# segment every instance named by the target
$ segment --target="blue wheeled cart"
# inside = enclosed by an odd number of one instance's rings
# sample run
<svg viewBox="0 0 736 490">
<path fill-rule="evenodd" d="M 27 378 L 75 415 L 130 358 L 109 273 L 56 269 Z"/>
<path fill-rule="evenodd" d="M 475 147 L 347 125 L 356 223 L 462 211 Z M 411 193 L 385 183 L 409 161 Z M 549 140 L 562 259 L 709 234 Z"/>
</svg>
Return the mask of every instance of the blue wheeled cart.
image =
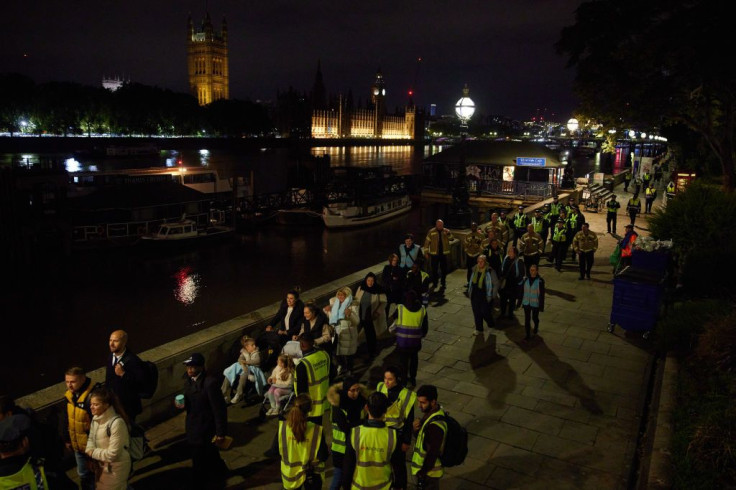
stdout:
<svg viewBox="0 0 736 490">
<path fill-rule="evenodd" d="M 643 332 L 645 340 L 655 325 L 659 315 L 660 307 L 664 294 L 664 274 L 658 270 L 636 267 L 632 265 L 624 269 L 614 277 L 614 289 L 613 302 L 608 329 L 612 333 L 617 324 L 627 331 Z"/>
</svg>

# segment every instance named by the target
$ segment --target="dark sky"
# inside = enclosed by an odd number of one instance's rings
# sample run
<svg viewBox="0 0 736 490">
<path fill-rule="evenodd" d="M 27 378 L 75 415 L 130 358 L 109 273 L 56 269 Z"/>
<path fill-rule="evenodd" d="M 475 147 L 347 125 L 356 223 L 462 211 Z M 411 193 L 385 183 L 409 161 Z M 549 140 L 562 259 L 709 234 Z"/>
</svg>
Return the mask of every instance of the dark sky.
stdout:
<svg viewBox="0 0 736 490">
<path fill-rule="evenodd" d="M 6 21 L 0 31 L 0 71 L 25 73 L 37 82 L 52 80 L 75 81 L 90 85 L 99 84 L 103 75 L 122 75 L 136 82 L 187 92 L 186 29 L 189 12 L 197 25 L 208 9 L 218 31 L 223 17 L 228 18 L 231 98 L 271 100 L 279 89 L 310 90 L 319 59 L 328 93 L 353 91 L 355 97 L 366 97 L 379 65 L 387 85 L 387 108 L 406 104 L 406 92 L 416 79 L 416 103 L 425 107 L 434 102 L 441 113 L 451 113 L 466 82 L 479 111 L 526 120 L 540 110 L 547 109 L 548 119 L 567 120 L 576 104 L 571 91 L 572 71 L 564 69 L 565 59 L 556 54 L 553 47 L 563 27 L 574 22 L 574 11 L 582 0 L 391 0 L 270 0 L 266 1 L 204 0 L 4 0 L 2 12 Z M 417 57 L 423 58 L 417 70 Z"/>
</svg>

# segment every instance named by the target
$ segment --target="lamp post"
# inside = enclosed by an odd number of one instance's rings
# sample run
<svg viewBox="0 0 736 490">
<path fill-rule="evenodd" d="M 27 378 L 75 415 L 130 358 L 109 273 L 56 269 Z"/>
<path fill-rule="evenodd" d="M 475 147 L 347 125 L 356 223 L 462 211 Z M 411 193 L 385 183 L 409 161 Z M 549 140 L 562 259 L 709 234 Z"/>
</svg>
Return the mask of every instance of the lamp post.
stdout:
<svg viewBox="0 0 736 490">
<path fill-rule="evenodd" d="M 457 102 L 455 108 L 456 114 L 460 122 L 460 163 L 452 192 L 452 202 L 448 219 L 452 227 L 465 228 L 469 228 L 472 216 L 472 212 L 469 206 L 469 195 L 467 183 L 467 174 L 465 162 L 465 150 L 468 125 L 467 124 L 469 120 L 475 112 L 475 104 L 469 96 L 469 89 L 466 83 L 463 92 L 463 96 Z"/>
</svg>

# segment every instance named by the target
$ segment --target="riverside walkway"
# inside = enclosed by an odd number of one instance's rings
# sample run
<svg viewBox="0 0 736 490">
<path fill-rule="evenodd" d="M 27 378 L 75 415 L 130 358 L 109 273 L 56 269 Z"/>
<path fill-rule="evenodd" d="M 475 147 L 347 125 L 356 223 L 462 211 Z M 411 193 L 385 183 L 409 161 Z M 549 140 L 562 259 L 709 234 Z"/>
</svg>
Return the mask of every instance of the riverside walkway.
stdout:
<svg viewBox="0 0 736 490">
<path fill-rule="evenodd" d="M 559 273 L 543 260 L 540 272 L 547 284 L 546 311 L 540 314 L 540 334 L 524 343 L 523 311 L 517 310 L 513 319 L 497 320 L 497 328 L 473 338 L 473 321 L 469 301 L 464 291 L 465 270 L 457 270 L 448 275 L 445 294 L 435 293 L 430 300 L 429 331 L 421 350 L 417 385 L 428 383 L 438 386 L 440 404 L 464 425 L 469 431 L 469 453 L 464 465 L 448 469 L 441 485 L 445 489 L 506 488 L 557 489 L 619 489 L 628 488 L 652 357 L 649 343 L 638 334 L 628 333 L 617 327 L 613 334 L 607 331 L 613 293 L 612 274 L 608 259 L 618 239 L 606 234 L 605 213 L 584 213 L 592 231 L 599 235 L 599 246 L 591 280 L 578 281 L 577 265 L 567 262 Z M 231 470 L 227 488 L 281 488 L 278 460 L 267 460 L 262 453 L 269 447 L 277 427 L 276 418 L 258 423 L 259 403 L 251 406 L 235 405 L 228 408 L 229 432 L 234 438 L 233 446 L 222 454 Z M 184 437 L 184 413 L 147 430 L 154 452 L 136 465 L 131 484 L 135 489 L 188 488 L 190 459 Z M 393 359 L 393 347 L 388 340 L 377 358 L 369 362 L 358 351 L 356 369 L 371 389 L 382 376 L 382 367 Z M 628 219 L 622 212 L 619 216 L 618 230 L 621 235 Z M 323 487 L 328 488 L 332 473 L 330 458 Z M 629 195 L 617 190 L 620 202 L 625 205 Z M 642 215 L 636 224 L 647 226 Z"/>
</svg>

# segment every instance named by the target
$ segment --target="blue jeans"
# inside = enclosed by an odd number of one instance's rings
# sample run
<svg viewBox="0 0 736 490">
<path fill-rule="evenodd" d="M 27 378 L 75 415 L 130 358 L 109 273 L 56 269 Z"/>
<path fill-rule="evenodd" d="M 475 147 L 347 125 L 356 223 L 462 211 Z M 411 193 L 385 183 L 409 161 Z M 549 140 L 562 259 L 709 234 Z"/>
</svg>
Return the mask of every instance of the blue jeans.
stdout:
<svg viewBox="0 0 736 490">
<path fill-rule="evenodd" d="M 95 487 L 95 475 L 87 467 L 86 463 L 88 459 L 85 453 L 76 451 L 74 452 L 77 468 L 77 472 L 80 478 L 80 485 L 83 490 L 93 490 Z"/>
<path fill-rule="evenodd" d="M 334 471 L 331 483 L 329 489 L 332 490 L 338 490 L 340 487 L 341 480 L 343 471 L 341 467 L 334 467 Z"/>
</svg>

